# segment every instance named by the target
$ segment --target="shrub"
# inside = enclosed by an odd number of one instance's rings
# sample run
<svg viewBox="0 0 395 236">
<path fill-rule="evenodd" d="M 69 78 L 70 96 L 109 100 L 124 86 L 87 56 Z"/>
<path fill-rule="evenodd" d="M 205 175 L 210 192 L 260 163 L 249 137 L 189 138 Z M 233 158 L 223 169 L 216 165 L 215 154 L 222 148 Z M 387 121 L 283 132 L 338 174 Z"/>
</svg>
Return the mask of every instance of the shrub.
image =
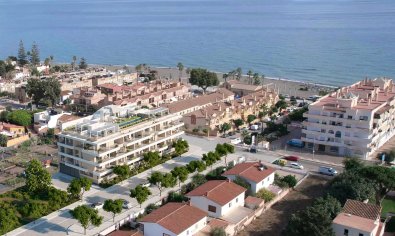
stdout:
<svg viewBox="0 0 395 236">
<path fill-rule="evenodd" d="M 259 193 L 256 193 L 256 197 L 263 199 L 266 202 L 264 203 L 269 202 L 272 200 L 273 200 L 276 195 L 272 192 L 266 189 L 262 189 L 257 192 Z"/>
</svg>

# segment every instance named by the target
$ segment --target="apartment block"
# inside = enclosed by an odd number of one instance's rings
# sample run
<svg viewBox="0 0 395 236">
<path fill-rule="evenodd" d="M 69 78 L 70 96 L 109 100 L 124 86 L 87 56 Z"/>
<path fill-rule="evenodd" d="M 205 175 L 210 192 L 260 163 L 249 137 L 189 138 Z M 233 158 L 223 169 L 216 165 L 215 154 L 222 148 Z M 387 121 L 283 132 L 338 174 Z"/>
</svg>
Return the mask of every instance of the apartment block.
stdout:
<svg viewBox="0 0 395 236">
<path fill-rule="evenodd" d="M 75 125 L 65 130 L 59 135 L 58 150 L 60 161 L 60 172 L 77 177 L 84 176 L 92 179 L 94 183 L 99 183 L 104 180 L 113 178 L 116 175 L 111 172 L 114 166 L 126 164 L 131 165 L 137 165 L 142 158 L 144 153 L 151 151 L 157 151 L 163 154 L 171 150 L 171 144 L 183 134 L 182 128 L 183 124 L 180 120 L 181 115 L 169 114 L 168 109 L 162 108 L 150 109 L 141 109 L 135 106 L 119 106 L 111 105 L 102 108 L 95 113 Z"/>
<path fill-rule="evenodd" d="M 317 101 L 309 105 L 309 111 L 303 115 L 308 119 L 303 122 L 302 139 L 306 144 L 306 147 L 319 152 L 323 152 L 332 153 L 336 155 L 359 157 L 365 159 L 371 158 L 375 151 L 390 139 L 395 133 L 395 99 L 395 92 L 393 80 L 386 78 L 377 78 L 375 79 L 366 79 L 350 86 L 344 87 L 334 92 L 323 97 Z"/>
</svg>

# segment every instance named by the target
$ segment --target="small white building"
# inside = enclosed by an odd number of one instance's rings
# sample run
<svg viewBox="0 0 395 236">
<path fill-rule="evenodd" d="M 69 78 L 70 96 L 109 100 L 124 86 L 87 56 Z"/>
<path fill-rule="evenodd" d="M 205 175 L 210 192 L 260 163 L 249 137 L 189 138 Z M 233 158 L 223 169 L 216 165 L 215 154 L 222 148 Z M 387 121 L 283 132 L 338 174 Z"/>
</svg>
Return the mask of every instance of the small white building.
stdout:
<svg viewBox="0 0 395 236">
<path fill-rule="evenodd" d="M 189 205 L 189 203 L 180 203 L 170 202 L 149 214 L 141 219 L 140 222 L 143 226 L 142 229 L 144 236 L 183 236 L 194 235 L 206 226 L 207 222 L 207 213 L 199 208 Z"/>
<path fill-rule="evenodd" d="M 236 165 L 231 169 L 223 173 L 222 175 L 233 181 L 238 177 L 244 180 L 250 184 L 252 193 L 257 193 L 260 189 L 269 187 L 269 185 L 273 184 L 274 180 L 275 173 L 275 169 L 270 167 L 266 166 L 259 162 L 247 162 L 241 163 Z"/>
<path fill-rule="evenodd" d="M 51 128 L 56 129 L 56 128 L 60 130 L 61 131 L 69 126 L 74 125 L 76 125 L 72 122 L 81 119 L 81 118 L 75 116 L 70 113 L 65 113 L 61 110 L 48 110 L 36 113 L 33 115 L 34 119 L 34 128 L 36 132 L 41 132 L 44 130 L 50 129 Z M 67 126 L 66 124 L 70 124 L 69 123 L 71 124 Z"/>
<path fill-rule="evenodd" d="M 195 206 L 207 212 L 209 216 L 213 217 L 220 218 L 226 215 L 226 214 L 239 207 L 244 207 L 244 202 L 246 189 L 234 183 L 229 180 L 213 180 L 209 181 L 185 195 L 190 198 L 191 205 Z"/>
<path fill-rule="evenodd" d="M 336 236 L 382 236 L 384 233 L 385 223 L 380 222 L 381 207 L 376 205 L 362 202 L 354 200 L 347 200 L 342 210 L 333 221 L 332 226 L 334 232 Z"/>
</svg>

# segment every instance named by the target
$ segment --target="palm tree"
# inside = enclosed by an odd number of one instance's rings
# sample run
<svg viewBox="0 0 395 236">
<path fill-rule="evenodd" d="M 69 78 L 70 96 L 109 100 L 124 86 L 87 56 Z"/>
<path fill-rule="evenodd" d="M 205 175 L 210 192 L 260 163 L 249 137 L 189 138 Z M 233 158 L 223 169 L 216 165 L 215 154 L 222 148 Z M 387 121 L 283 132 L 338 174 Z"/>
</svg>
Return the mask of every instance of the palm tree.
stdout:
<svg viewBox="0 0 395 236">
<path fill-rule="evenodd" d="M 75 70 L 76 60 L 77 62 L 77 57 L 75 56 L 73 56 L 72 59 L 72 68 L 73 72 Z"/>
<path fill-rule="evenodd" d="M 54 57 L 55 56 L 51 55 L 49 57 L 50 62 L 49 60 L 49 67 L 52 67 L 52 63 L 54 59 Z"/>
<path fill-rule="evenodd" d="M 250 70 L 247 72 L 249 84 L 252 84 L 251 76 L 253 75 L 253 72 L 254 71 Z"/>
<path fill-rule="evenodd" d="M 240 80 L 242 76 L 242 68 L 240 67 L 239 66 L 236 70 L 237 76 L 237 80 Z"/>
<path fill-rule="evenodd" d="M 254 73 L 253 76 L 253 80 L 254 80 L 253 84 L 255 85 L 259 85 L 261 83 L 259 74 L 258 73 Z"/>
<path fill-rule="evenodd" d="M 225 80 L 226 83 L 228 76 L 229 78 L 229 74 L 228 73 L 224 73 L 223 75 L 223 79 Z"/>
<path fill-rule="evenodd" d="M 184 66 L 180 61 L 177 65 L 177 67 L 179 71 L 179 80 L 181 81 L 182 72 L 184 68 Z"/>
</svg>

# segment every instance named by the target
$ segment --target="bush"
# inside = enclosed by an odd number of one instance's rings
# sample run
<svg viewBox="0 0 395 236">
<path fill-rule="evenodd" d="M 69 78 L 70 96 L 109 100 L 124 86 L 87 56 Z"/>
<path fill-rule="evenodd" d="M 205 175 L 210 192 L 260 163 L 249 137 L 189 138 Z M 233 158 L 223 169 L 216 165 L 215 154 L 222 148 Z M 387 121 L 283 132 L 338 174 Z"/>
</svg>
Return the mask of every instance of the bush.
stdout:
<svg viewBox="0 0 395 236">
<path fill-rule="evenodd" d="M 226 180 L 227 178 L 223 176 L 222 175 L 222 174 L 226 168 L 227 167 L 221 166 L 219 167 L 218 167 L 212 171 L 211 171 L 206 175 L 206 179 L 209 180 Z"/>
<path fill-rule="evenodd" d="M 266 189 L 262 189 L 257 192 L 259 193 L 256 193 L 256 197 L 263 199 L 265 202 L 265 203 L 269 202 L 275 198 L 276 194 L 275 194 L 272 192 Z"/>
<path fill-rule="evenodd" d="M 293 175 L 286 175 L 288 176 L 284 176 L 282 179 L 282 181 L 286 183 L 289 188 L 294 188 L 296 186 L 297 182 L 297 180 L 295 176 Z"/>
<path fill-rule="evenodd" d="M 199 129 L 195 128 L 191 131 L 193 131 L 195 133 L 199 132 Z"/>
</svg>

